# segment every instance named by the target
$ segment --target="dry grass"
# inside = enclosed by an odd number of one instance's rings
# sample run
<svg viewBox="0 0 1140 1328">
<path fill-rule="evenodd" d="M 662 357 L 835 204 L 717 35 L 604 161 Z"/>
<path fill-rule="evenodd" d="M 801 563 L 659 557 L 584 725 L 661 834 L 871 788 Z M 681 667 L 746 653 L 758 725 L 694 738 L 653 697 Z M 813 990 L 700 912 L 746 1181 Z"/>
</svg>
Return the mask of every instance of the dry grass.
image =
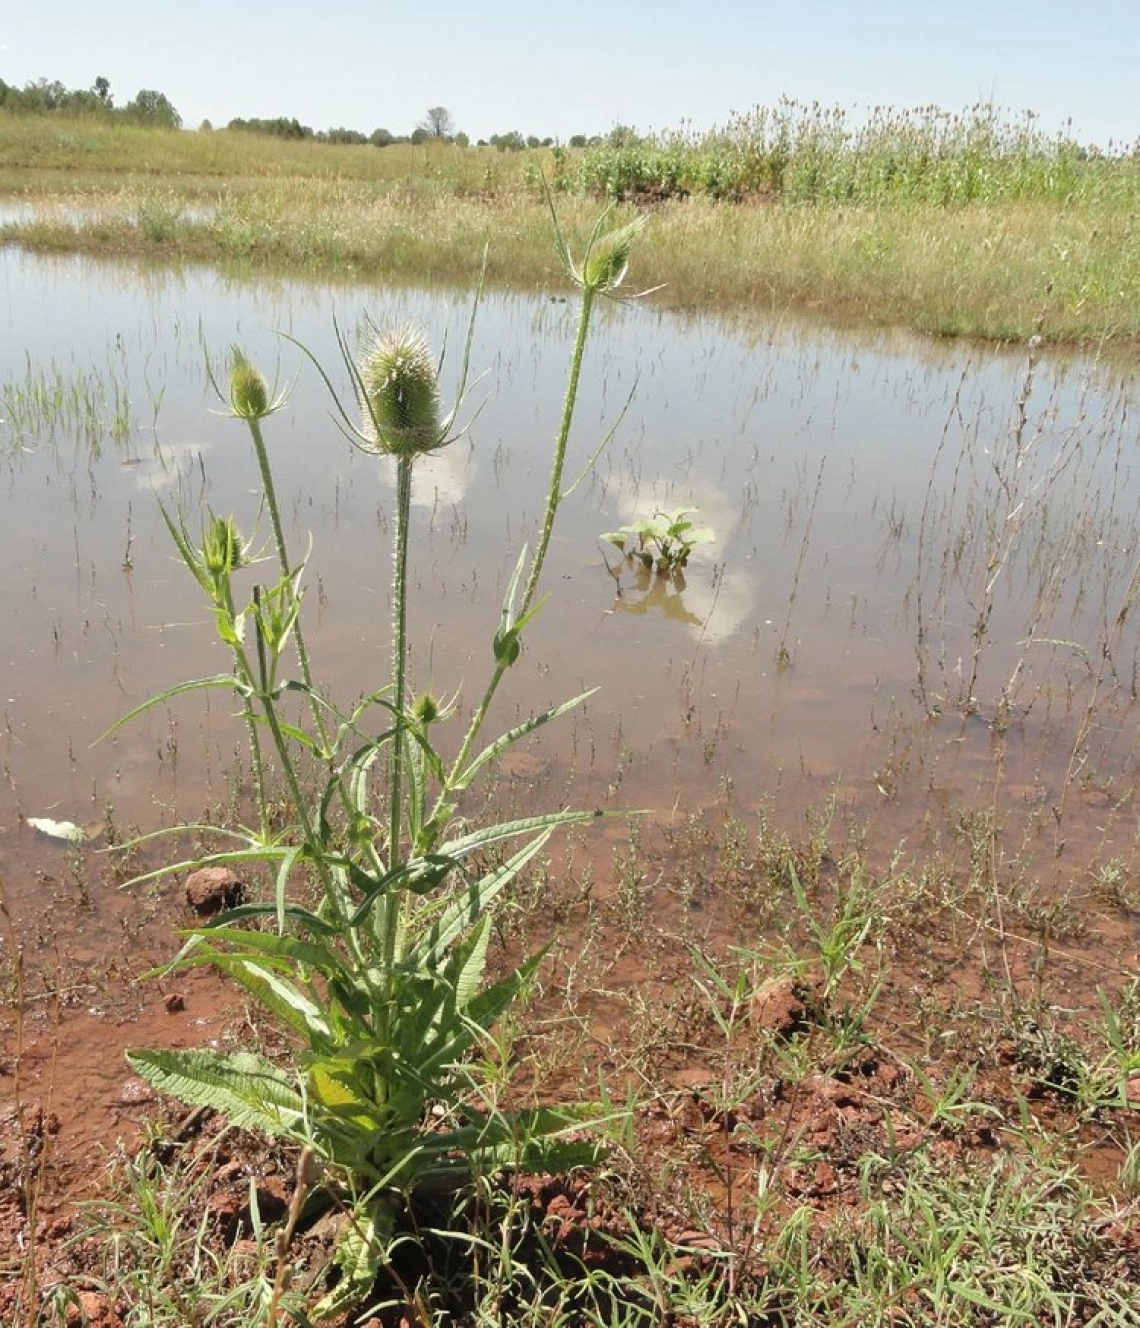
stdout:
<svg viewBox="0 0 1140 1328">
<path fill-rule="evenodd" d="M 0 117 L 0 193 L 38 204 L 40 217 L 0 227 L 0 241 L 37 249 L 180 259 L 398 282 L 468 284 L 477 276 L 484 245 L 489 246 L 491 284 L 539 290 L 557 279 L 557 263 L 538 179 L 553 166 L 548 150 L 512 154 L 477 148 L 336 146 L 227 133 L 173 133 L 88 123 L 72 124 Z M 1044 336 L 1055 341 L 1133 343 L 1140 335 L 1140 251 L 1132 241 L 1133 213 L 1104 194 L 1079 204 L 1054 200 L 973 202 L 948 206 L 908 198 L 873 202 L 721 202 L 696 197 L 659 204 L 638 256 L 637 282 L 668 285 L 662 299 L 675 305 L 818 309 L 830 318 L 910 327 L 934 334 L 1006 339 L 1027 338 L 1044 310 Z M 571 233 L 589 224 L 596 203 L 573 191 L 558 202 Z"/>
</svg>

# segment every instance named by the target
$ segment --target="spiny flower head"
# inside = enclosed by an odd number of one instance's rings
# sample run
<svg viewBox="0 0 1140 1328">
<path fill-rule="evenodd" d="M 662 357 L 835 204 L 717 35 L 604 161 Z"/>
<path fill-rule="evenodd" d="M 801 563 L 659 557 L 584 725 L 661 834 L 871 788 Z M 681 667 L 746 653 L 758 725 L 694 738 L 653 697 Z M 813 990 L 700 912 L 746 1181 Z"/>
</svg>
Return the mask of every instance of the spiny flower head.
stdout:
<svg viewBox="0 0 1140 1328">
<path fill-rule="evenodd" d="M 210 370 L 210 380 L 219 397 L 229 406 L 229 413 L 237 418 L 249 421 L 258 421 L 280 410 L 288 398 L 288 390 L 277 391 L 276 384 L 270 389 L 264 376 L 248 358 L 241 347 L 235 345 L 230 348 L 227 360 L 229 372 L 228 394 L 222 390 Z"/>
<path fill-rule="evenodd" d="M 439 700 L 429 693 L 425 693 L 416 698 L 413 708 L 414 717 L 421 726 L 425 727 L 439 720 L 443 709 Z"/>
<path fill-rule="evenodd" d="M 585 253 L 578 276 L 579 284 L 599 294 L 610 294 L 620 287 L 627 273 L 633 244 L 645 225 L 645 217 L 638 217 L 632 221 L 592 240 Z"/>
<path fill-rule="evenodd" d="M 214 577 L 224 577 L 247 563 L 247 550 L 233 517 L 212 515 L 204 524 L 201 554 L 204 567 Z"/>
<path fill-rule="evenodd" d="M 436 369 L 424 335 L 415 327 L 406 326 L 374 336 L 357 363 L 357 381 L 362 417 L 362 435 L 376 451 L 399 457 L 408 457 L 434 450 L 446 441 L 445 426 L 441 425 L 439 394 Z"/>
<path fill-rule="evenodd" d="M 240 418 L 249 419 L 260 419 L 267 413 L 269 401 L 268 387 L 264 376 L 240 351 L 235 350 L 232 357 L 230 375 L 230 403 L 234 414 Z"/>
<path fill-rule="evenodd" d="M 546 198 L 554 227 L 556 244 L 563 267 L 569 277 L 589 297 L 599 295 L 618 300 L 636 300 L 661 288 L 656 287 L 632 295 L 618 292 L 627 275 L 632 249 L 646 222 L 644 214 L 607 231 L 605 227 L 612 211 L 612 206 L 605 209 L 596 220 L 580 262 L 575 261 L 559 224 L 552 197 L 547 189 Z"/>
</svg>

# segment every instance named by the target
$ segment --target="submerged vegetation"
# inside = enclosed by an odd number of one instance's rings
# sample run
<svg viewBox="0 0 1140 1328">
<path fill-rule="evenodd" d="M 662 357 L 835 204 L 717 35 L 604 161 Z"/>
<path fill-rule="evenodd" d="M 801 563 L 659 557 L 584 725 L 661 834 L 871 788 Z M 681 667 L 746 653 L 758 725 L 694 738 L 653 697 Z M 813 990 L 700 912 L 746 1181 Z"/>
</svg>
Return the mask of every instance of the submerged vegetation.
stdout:
<svg viewBox="0 0 1140 1328">
<path fill-rule="evenodd" d="M 665 300 L 683 306 L 812 307 L 835 317 L 1000 339 L 1028 336 L 1043 308 L 1042 336 L 1051 340 L 1128 341 L 1140 333 L 1140 256 L 1132 234 L 1140 189 L 1140 162 L 1132 149 L 1094 149 L 1039 130 L 1031 118 L 1011 122 L 985 105 L 957 118 L 931 108 L 911 113 L 879 111 L 864 125 L 852 125 L 841 112 L 787 103 L 751 113 L 712 133 L 641 137 L 625 131 L 593 145 L 507 152 L 440 141 L 385 147 L 292 140 L 230 130 L 176 134 L 90 120 L 70 122 L 0 114 L 0 193 L 35 204 L 34 215 L 4 224 L 0 240 L 50 250 L 143 255 L 414 282 L 471 283 L 479 273 L 479 251 L 491 241 L 490 282 L 520 288 L 547 286 L 557 274 L 542 201 L 545 187 L 562 194 L 568 222 L 584 226 L 599 196 L 657 212 L 640 258 L 648 280 L 668 285 Z"/>
</svg>

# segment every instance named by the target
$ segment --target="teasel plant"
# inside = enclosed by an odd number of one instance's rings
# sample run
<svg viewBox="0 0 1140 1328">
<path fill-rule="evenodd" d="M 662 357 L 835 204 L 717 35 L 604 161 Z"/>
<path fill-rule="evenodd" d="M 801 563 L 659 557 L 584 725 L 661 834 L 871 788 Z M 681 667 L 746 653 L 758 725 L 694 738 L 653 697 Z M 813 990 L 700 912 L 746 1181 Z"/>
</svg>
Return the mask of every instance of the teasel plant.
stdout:
<svg viewBox="0 0 1140 1328">
<path fill-rule="evenodd" d="M 250 733 L 259 826 L 222 828 L 223 848 L 136 879 L 209 865 L 269 867 L 275 880 L 271 899 L 243 903 L 186 932 L 181 952 L 163 972 L 207 963 L 220 969 L 292 1034 L 295 1052 L 285 1065 L 254 1051 L 136 1050 L 127 1059 L 144 1080 L 189 1104 L 217 1109 L 236 1125 L 261 1130 L 312 1150 L 328 1200 L 352 1214 L 335 1253 L 340 1277 L 310 1313 L 317 1322 L 365 1299 L 397 1235 L 398 1217 L 424 1188 L 461 1185 L 478 1168 L 565 1166 L 600 1156 L 602 1109 L 588 1104 L 508 1112 L 487 1106 L 479 1090 L 478 1058 L 501 1015 L 527 991 L 545 952 L 538 951 L 497 982 L 485 976 L 495 901 L 562 827 L 595 819 L 602 811 L 563 809 L 472 829 L 459 815 L 459 796 L 511 746 L 588 699 L 588 690 L 485 741 L 482 733 L 491 699 L 522 651 L 522 634 L 541 607 L 538 584 L 564 490 L 562 478 L 592 307 L 620 289 L 641 223 L 607 229 L 604 213 L 576 265 L 554 219 L 559 252 L 582 301 L 538 543 L 532 557 L 524 547 L 507 587 L 491 645 L 490 679 L 452 760 L 444 760 L 433 732 L 457 707 L 426 692 L 414 697 L 408 674 L 408 557 L 413 473 L 422 459 L 464 438 L 478 409 L 467 418 L 477 294 L 466 336 L 454 404 L 445 412 L 439 391 L 442 367 L 416 327 L 382 328 L 366 319 L 354 336 L 336 328 L 348 391 L 302 346 L 331 394 L 333 419 L 357 448 L 395 465 L 390 654 L 384 684 L 348 710 L 336 707 L 314 679 L 302 632 L 304 558 L 294 559 L 286 544 L 262 423 L 288 405 L 239 349 L 230 351 L 226 412 L 248 425 L 272 532 L 272 554 L 257 556 L 228 517 L 209 516 L 199 545 L 182 518 L 163 511 L 176 548 L 211 604 L 217 635 L 231 654 L 228 672 L 186 682 L 143 703 L 118 723 L 190 690 L 225 687 L 236 693 Z M 266 803 L 270 760 L 284 790 L 289 825 L 272 821 Z M 267 584 L 247 579 L 276 558 L 275 577 Z M 296 719 L 289 698 L 302 697 L 312 724 Z M 157 834 L 217 832 L 217 827 L 184 826 Z"/>
</svg>

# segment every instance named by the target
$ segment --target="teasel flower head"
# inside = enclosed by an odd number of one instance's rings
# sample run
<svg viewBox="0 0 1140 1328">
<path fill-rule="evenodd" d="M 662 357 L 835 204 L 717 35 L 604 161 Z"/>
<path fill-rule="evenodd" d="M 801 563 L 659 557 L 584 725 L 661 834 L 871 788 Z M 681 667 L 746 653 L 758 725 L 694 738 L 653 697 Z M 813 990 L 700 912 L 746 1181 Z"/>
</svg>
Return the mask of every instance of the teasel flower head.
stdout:
<svg viewBox="0 0 1140 1328">
<path fill-rule="evenodd" d="M 413 714 L 418 724 L 424 728 L 438 720 L 441 716 L 442 707 L 438 699 L 430 693 L 424 693 L 417 697 L 413 706 Z"/>
<path fill-rule="evenodd" d="M 288 397 L 288 390 L 277 391 L 276 386 L 271 390 L 264 376 L 246 355 L 240 346 L 231 346 L 227 359 L 229 376 L 228 391 L 223 391 L 210 370 L 210 379 L 218 395 L 229 408 L 228 413 L 236 418 L 252 421 L 260 421 L 284 407 Z"/>
<path fill-rule="evenodd" d="M 437 372 L 423 333 L 414 327 L 406 326 L 387 332 L 374 334 L 356 364 L 356 380 L 361 413 L 360 435 L 366 447 L 378 453 L 404 458 L 436 450 L 448 440 L 446 423 L 441 418 Z"/>
<path fill-rule="evenodd" d="M 226 576 L 243 566 L 249 561 L 248 550 L 232 517 L 212 515 L 204 524 L 201 554 L 202 565 L 210 575 L 216 578 Z"/>
<path fill-rule="evenodd" d="M 611 295 L 618 290 L 627 275 L 632 248 L 637 237 L 645 227 L 645 217 L 638 217 L 632 221 L 593 239 L 584 254 L 580 269 L 579 284 L 589 287 L 599 294 Z"/>
<path fill-rule="evenodd" d="M 422 330 L 410 324 L 383 330 L 366 317 L 356 350 L 338 327 L 338 342 L 356 393 L 358 413 L 352 416 L 321 369 L 332 395 L 338 426 L 354 445 L 369 453 L 407 461 L 437 451 L 464 436 L 482 408 L 476 409 L 460 428 L 456 420 L 467 399 L 469 366 L 476 311 L 482 288 L 480 284 L 468 329 L 454 404 L 447 413 L 442 413 L 439 385 L 443 357 L 434 360 Z"/>
<path fill-rule="evenodd" d="M 551 196 L 547 191 L 547 199 L 554 225 L 556 242 L 562 266 L 570 279 L 587 294 L 618 300 L 635 300 L 659 290 L 660 286 L 630 294 L 620 289 L 627 275 L 632 251 L 638 237 L 645 228 L 646 219 L 643 214 L 624 224 L 607 230 L 606 225 L 613 208 L 606 208 L 596 221 L 580 261 L 575 261 L 560 227 Z"/>
</svg>

